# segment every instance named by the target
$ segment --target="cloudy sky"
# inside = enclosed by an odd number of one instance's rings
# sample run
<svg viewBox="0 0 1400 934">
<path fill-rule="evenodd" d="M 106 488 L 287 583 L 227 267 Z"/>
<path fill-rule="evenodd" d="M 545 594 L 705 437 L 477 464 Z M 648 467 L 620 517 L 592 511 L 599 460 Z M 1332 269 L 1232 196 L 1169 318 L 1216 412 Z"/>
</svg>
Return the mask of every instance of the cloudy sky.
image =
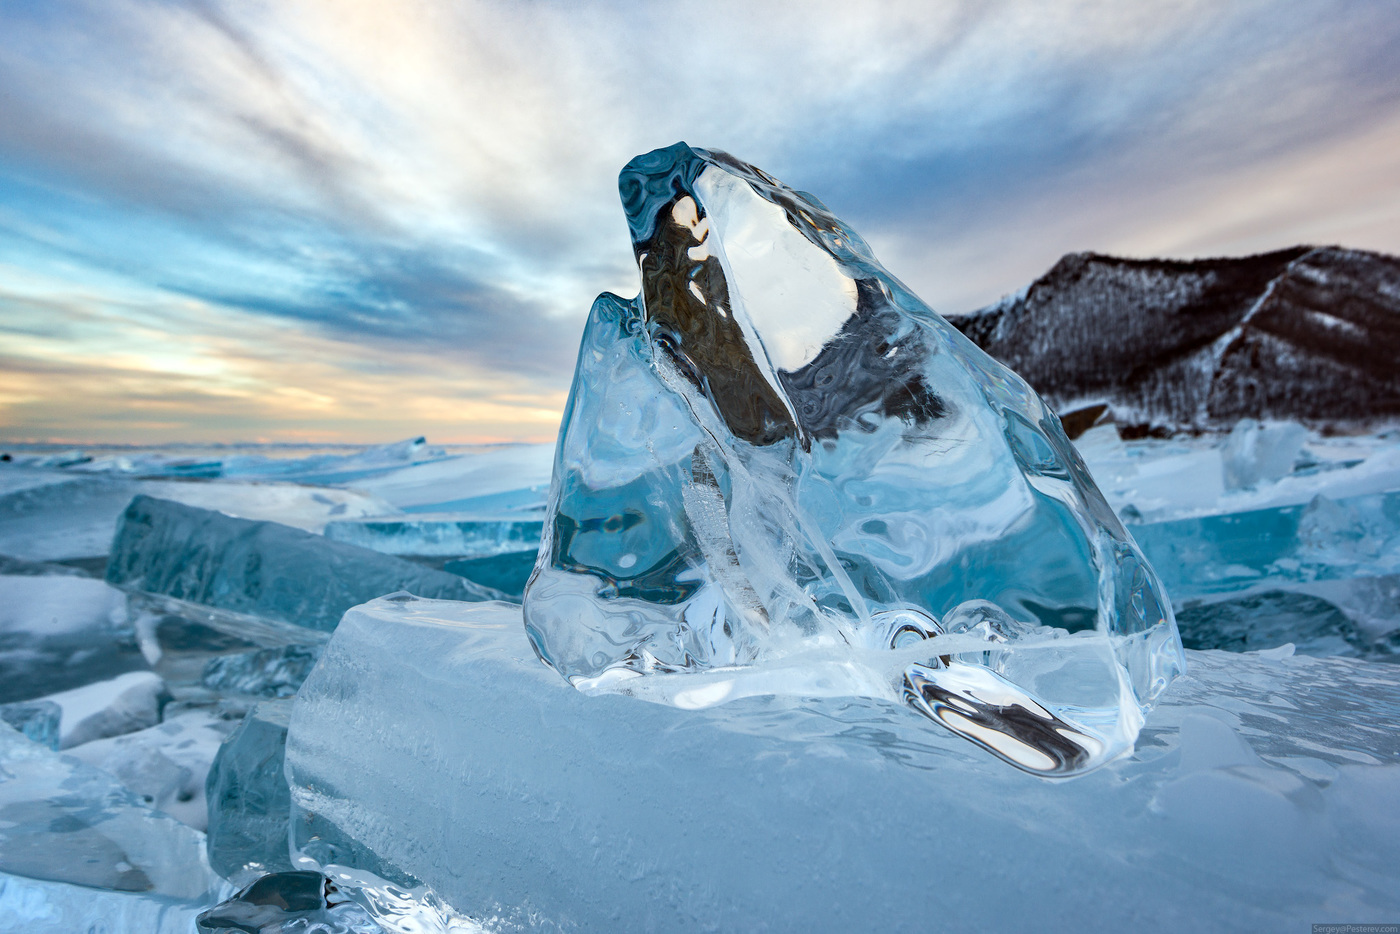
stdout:
<svg viewBox="0 0 1400 934">
<path fill-rule="evenodd" d="M 885 264 L 939 311 L 967 312 L 1021 288 L 1068 251 L 1183 257 L 1248 253 L 1307 241 L 1400 252 L 1400 5 L 1372 0 L 1005 2 L 485 2 L 414 0 L 0 0 L 0 439 L 91 441 L 387 441 L 423 433 L 436 442 L 553 439 L 583 319 L 595 293 L 637 291 L 615 177 L 630 156 L 680 140 L 731 152 L 820 197 L 868 239 Z"/>
</svg>

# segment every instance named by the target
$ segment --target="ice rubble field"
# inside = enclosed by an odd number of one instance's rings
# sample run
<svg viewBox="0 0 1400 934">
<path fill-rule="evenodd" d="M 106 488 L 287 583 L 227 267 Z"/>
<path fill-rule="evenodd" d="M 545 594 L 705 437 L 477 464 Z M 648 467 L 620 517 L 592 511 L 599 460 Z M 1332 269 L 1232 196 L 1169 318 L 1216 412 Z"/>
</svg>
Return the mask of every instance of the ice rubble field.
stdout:
<svg viewBox="0 0 1400 934">
<path fill-rule="evenodd" d="M 0 467 L 0 761 L 0 931 L 193 931 L 195 917 L 266 871 L 326 870 L 331 877 L 281 875 L 279 899 L 299 910 L 241 905 L 270 930 L 295 914 L 339 930 L 863 930 L 1120 929 L 1287 930 L 1318 922 L 1392 922 L 1400 916 L 1400 566 L 1400 434 L 1323 438 L 1295 426 L 1244 424 L 1229 436 L 1123 442 L 1105 425 L 1076 441 L 1097 482 L 1162 577 L 1180 620 L 1189 666 L 1150 714 L 1133 753 L 1081 778 L 1050 782 L 1010 768 L 891 699 L 843 696 L 840 665 L 816 666 L 782 690 L 718 673 L 695 682 L 690 704 L 578 692 L 539 663 L 525 638 L 517 601 L 541 527 L 553 448 L 531 445 L 446 453 L 418 443 L 306 457 L 271 451 L 195 457 L 169 451 L 16 455 Z M 286 575 L 322 582 L 293 594 L 274 584 Z"/>
</svg>

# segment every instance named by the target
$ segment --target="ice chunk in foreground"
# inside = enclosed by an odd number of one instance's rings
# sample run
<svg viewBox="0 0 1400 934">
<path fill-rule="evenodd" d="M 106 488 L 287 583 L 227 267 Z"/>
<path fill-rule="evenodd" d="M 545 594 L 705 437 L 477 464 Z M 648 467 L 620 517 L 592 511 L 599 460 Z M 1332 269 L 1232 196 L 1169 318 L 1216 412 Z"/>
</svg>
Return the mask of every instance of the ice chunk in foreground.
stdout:
<svg viewBox="0 0 1400 934">
<path fill-rule="evenodd" d="M 313 871 L 288 871 L 263 876 L 226 901 L 200 914 L 197 919 L 198 934 L 244 934 L 251 931 L 260 934 L 296 934 L 306 930 L 332 931 L 338 934 L 385 934 L 383 930 L 362 907 L 350 899 L 322 873 Z"/>
<path fill-rule="evenodd" d="M 524 600 L 527 630 L 541 657 L 577 686 L 629 676 L 748 665 L 806 650 L 838 646 L 884 652 L 932 634 L 964 632 L 967 649 L 946 660 L 911 647 L 903 682 L 911 703 L 950 729 L 1031 771 L 1062 775 L 1094 767 L 1130 747 L 1145 711 L 1182 667 L 1182 655 L 1170 608 L 1153 572 L 1100 493 L 1051 411 L 1021 379 L 983 353 L 882 268 L 862 240 L 817 201 L 728 156 L 678 144 L 634 159 L 621 173 L 620 187 L 643 284 L 637 300 L 600 295 L 588 320 L 557 449 L 550 506 L 538 567 Z"/>
<path fill-rule="evenodd" d="M 795 672 L 774 666 L 632 679 L 631 684 L 693 684 L 692 709 L 572 689 L 536 661 L 514 606 L 413 600 L 405 596 L 378 600 L 348 613 L 295 701 L 287 751 L 300 848 L 392 878 L 429 885 L 456 909 L 478 917 L 519 911 L 545 930 L 885 931 L 938 930 L 1138 931 L 1151 918 L 1191 931 L 1294 930 L 1312 923 L 1382 921 L 1400 915 L 1400 734 L 1386 726 L 1400 717 L 1400 668 L 1350 660 L 1192 652 L 1190 671 L 1150 714 L 1134 753 L 1069 782 L 1047 782 L 1004 766 L 928 723 L 896 697 L 821 696 L 852 663 L 842 652 Z M 910 868 L 927 856 L 934 875 Z"/>
<path fill-rule="evenodd" d="M 291 869 L 288 846 L 289 793 L 284 770 L 284 753 L 291 700 L 263 702 L 251 711 L 218 750 L 208 774 L 205 793 L 208 804 L 207 850 L 210 864 L 222 877 L 233 878 L 249 868 L 274 872 Z"/>
<path fill-rule="evenodd" d="M 106 574 L 111 583 L 323 630 L 333 629 L 345 609 L 383 594 L 404 590 L 427 596 L 470 601 L 495 595 L 458 576 L 272 522 L 255 522 L 142 495 L 132 501 L 119 524 Z"/>
</svg>

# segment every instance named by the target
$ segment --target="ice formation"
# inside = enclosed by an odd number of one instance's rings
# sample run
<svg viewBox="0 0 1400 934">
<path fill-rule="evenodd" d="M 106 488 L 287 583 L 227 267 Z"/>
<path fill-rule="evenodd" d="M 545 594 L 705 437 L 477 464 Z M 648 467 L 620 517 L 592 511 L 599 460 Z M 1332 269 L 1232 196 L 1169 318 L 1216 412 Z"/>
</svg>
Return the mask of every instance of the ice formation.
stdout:
<svg viewBox="0 0 1400 934">
<path fill-rule="evenodd" d="M 492 598 L 493 594 L 460 577 L 273 522 L 256 522 L 140 495 L 131 501 L 118 527 L 106 571 L 108 582 L 247 613 L 262 615 L 309 628 L 333 629 L 345 609 L 388 592 L 404 589 L 450 599 L 475 600 Z"/>
<path fill-rule="evenodd" d="M 159 810 L 198 830 L 205 830 L 208 810 L 205 798 L 205 781 L 212 761 L 231 725 L 206 708 L 182 713 L 140 730 L 91 741 L 67 750 L 73 756 L 114 776 L 128 789 Z"/>
<path fill-rule="evenodd" d="M 204 668 L 201 680 L 205 687 L 215 691 L 270 697 L 289 697 L 294 695 L 320 656 L 320 645 L 290 645 L 219 656 L 209 660 Z"/>
<path fill-rule="evenodd" d="M 0 703 L 29 699 L 148 667 L 138 648 L 124 593 L 100 581 L 67 575 L 24 575 L 0 575 Z"/>
<path fill-rule="evenodd" d="M 518 605 L 417 600 L 399 594 L 349 611 L 294 703 L 286 753 L 297 817 L 292 825 L 302 864 L 357 866 L 406 885 L 428 885 L 457 909 L 481 917 L 512 908 L 531 919 L 523 930 L 897 931 L 948 930 L 1128 931 L 1161 926 L 1194 931 L 1282 931 L 1325 921 L 1382 921 L 1400 914 L 1400 734 L 1387 726 L 1400 716 L 1400 666 L 1269 653 L 1190 652 L 1190 667 L 1148 716 L 1135 751 L 1071 782 L 1047 782 L 1008 768 L 927 722 L 895 697 L 757 695 L 691 711 L 612 694 L 586 696 L 537 663 L 522 630 Z M 947 853 L 957 857 L 937 860 L 936 878 L 910 870 L 911 855 Z M 737 673 L 711 671 L 695 689 L 714 691 Z"/>
<path fill-rule="evenodd" d="M 1047 775 L 1082 773 L 1129 749 L 1147 710 L 1183 665 L 1170 607 L 1153 572 L 1098 490 L 1051 411 L 1021 379 L 979 350 L 881 267 L 863 241 L 816 200 L 729 156 L 679 144 L 636 158 L 623 171 L 619 183 L 643 283 L 636 300 L 600 295 L 588 319 L 556 455 L 550 505 L 538 565 L 524 599 L 527 632 L 540 656 L 578 687 L 650 690 L 630 683 L 632 676 L 767 664 L 796 653 L 834 651 L 842 664 L 884 668 L 892 651 L 899 662 L 893 681 L 916 710 L 1024 769 Z M 854 678 L 880 692 L 884 670 Z"/>
<path fill-rule="evenodd" d="M 0 890 L 8 873 L 32 879 L 197 902 L 206 898 L 219 886 L 204 857 L 202 835 L 166 814 L 156 811 L 103 770 L 35 744 L 5 725 L 0 727 L 0 849 Z M 24 907 L 22 902 L 0 897 L 0 919 L 10 920 Z M 88 930 L 87 926 L 74 925 L 67 930 Z"/>
<path fill-rule="evenodd" d="M 226 878 L 239 878 L 250 869 L 275 872 L 290 869 L 288 842 L 289 791 L 284 774 L 284 753 L 291 700 L 263 702 L 249 712 L 218 751 L 207 776 L 205 795 L 210 804 L 207 837 L 208 858 L 213 869 Z"/>
<path fill-rule="evenodd" d="M 325 537 L 388 554 L 459 557 L 483 557 L 523 550 L 536 551 L 542 533 L 543 521 L 539 513 L 529 511 L 491 515 L 468 513 L 425 513 L 330 522 L 325 529 Z"/>
<path fill-rule="evenodd" d="M 46 699 L 58 705 L 61 710 L 59 749 L 66 749 L 96 740 L 121 735 L 152 726 L 160 722 L 162 708 L 171 699 L 163 680 L 153 672 L 128 672 L 108 681 L 97 682 L 50 695 Z"/>
</svg>

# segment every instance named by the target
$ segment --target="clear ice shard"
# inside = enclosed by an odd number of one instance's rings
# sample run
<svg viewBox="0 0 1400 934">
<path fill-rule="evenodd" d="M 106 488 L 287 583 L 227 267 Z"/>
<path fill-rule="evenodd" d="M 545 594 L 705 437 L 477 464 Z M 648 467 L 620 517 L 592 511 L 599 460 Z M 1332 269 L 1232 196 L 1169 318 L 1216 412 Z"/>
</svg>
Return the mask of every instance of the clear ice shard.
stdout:
<svg viewBox="0 0 1400 934">
<path fill-rule="evenodd" d="M 207 777 L 205 797 L 209 804 L 206 845 L 211 867 L 225 878 L 235 878 L 249 869 L 276 872 L 291 869 L 288 845 L 288 817 L 291 805 L 284 769 L 288 721 L 291 713 L 291 700 L 278 700 L 261 703 L 249 713 L 218 750 Z"/>
<path fill-rule="evenodd" d="M 863 240 L 816 200 L 723 153 L 680 144 L 635 158 L 618 182 L 643 283 L 637 299 L 600 295 L 588 319 L 557 449 L 550 503 L 536 571 L 524 598 L 526 630 L 541 658 L 580 688 L 620 687 L 635 676 L 767 664 L 796 653 L 830 652 L 895 672 L 890 690 L 949 729 L 1029 771 L 1058 776 L 1091 769 L 1131 747 L 1145 712 L 1184 665 L 1170 604 L 1153 570 L 1106 502 L 1052 412 L 1023 380 L 978 349 L 880 266 Z"/>
</svg>

